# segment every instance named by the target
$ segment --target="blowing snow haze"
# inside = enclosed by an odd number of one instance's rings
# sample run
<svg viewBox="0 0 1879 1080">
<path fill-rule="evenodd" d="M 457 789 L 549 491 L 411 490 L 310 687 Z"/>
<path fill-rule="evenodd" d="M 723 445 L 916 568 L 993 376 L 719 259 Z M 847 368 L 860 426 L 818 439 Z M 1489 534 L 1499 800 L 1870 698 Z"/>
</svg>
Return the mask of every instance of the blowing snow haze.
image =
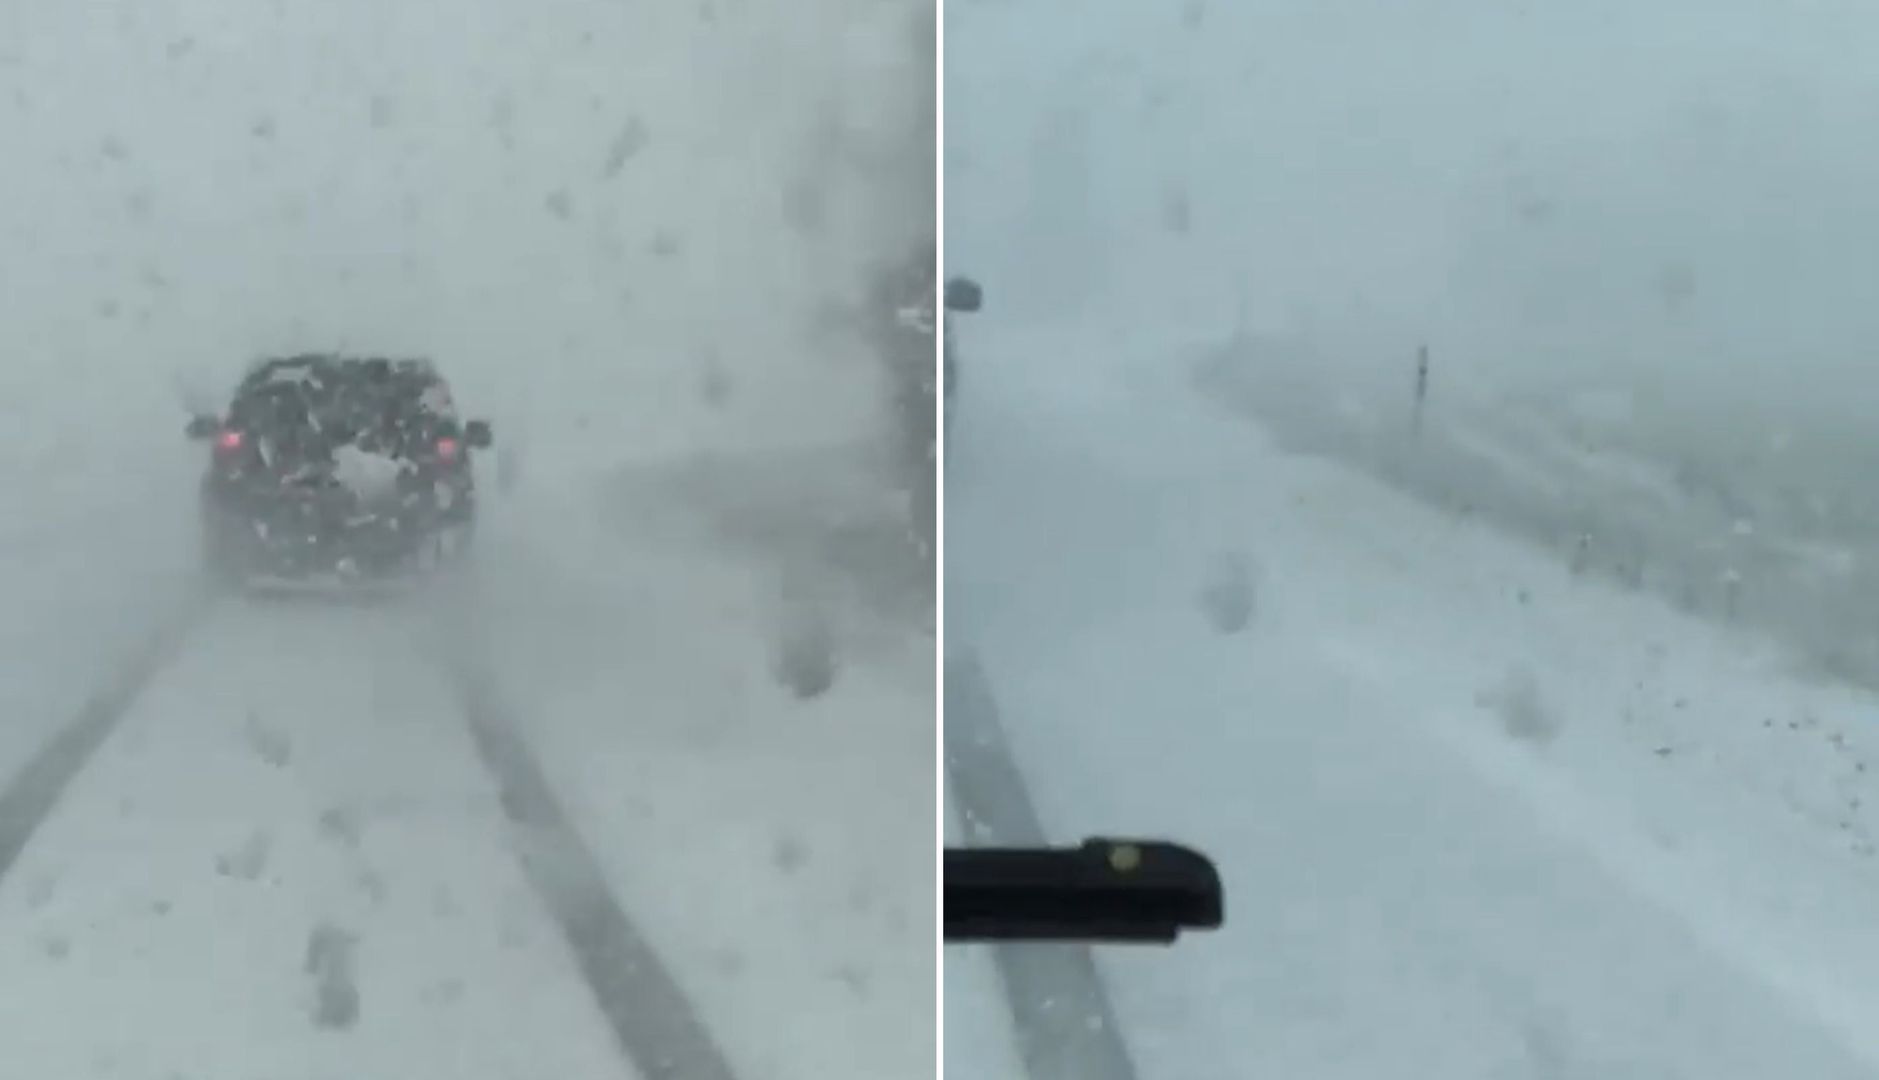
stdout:
<svg viewBox="0 0 1879 1080">
<path fill-rule="evenodd" d="M 501 404 L 505 420 L 537 434 L 569 422 L 607 422 L 622 451 L 683 449 L 690 443 L 861 423 L 853 358 L 804 346 L 816 305 L 854 293 L 867 262 L 896 256 L 931 220 L 930 183 L 904 151 L 920 147 L 919 5 L 701 3 L 646 7 L 593 3 L 433 5 L 317 5 L 114 5 L 8 14 L 0 68 L 11 151 L 4 181 L 6 401 L 30 419 L 51 422 L 32 395 L 89 373 L 119 385 L 96 409 L 175 408 L 177 372 L 221 394 L 232 366 L 262 351 L 344 347 L 446 358 L 464 393 Z M 743 387 L 727 417 L 698 403 L 699 357 L 712 355 Z"/>
<path fill-rule="evenodd" d="M 0 269 L 0 394 L 7 459 L 19 479 L 6 485 L 6 530 L 60 549 L 65 526 L 86 537 L 120 509 L 142 534 L 161 530 L 139 500 L 170 504 L 196 462 L 172 435 L 187 408 L 220 407 L 242 362 L 266 353 L 343 349 L 438 357 L 468 407 L 497 420 L 505 453 L 529 459 L 531 476 L 696 453 L 859 437 L 880 424 L 879 375 L 851 337 L 820 330 L 820 312 L 860 294 L 872 269 L 932 229 L 930 42 L 919 33 L 927 4 L 704 2 L 648 8 L 606 3 L 432 5 L 126 4 L 4 14 L 0 101 L 10 147 L 0 187 L 0 233 L 12 255 Z"/>
<path fill-rule="evenodd" d="M 1460 0 L 1400 7 L 1363 3 L 1196 3 L 1032 33 L 1024 62 L 962 49 L 948 63 L 954 114 L 971 150 L 948 159 L 955 178 L 1012 192 L 1001 213 L 961 219 L 951 249 L 993 281 L 1053 279 L 1052 290 L 996 290 L 1002 304 L 1089 304 L 1107 288 L 1131 293 L 1131 307 L 1176 310 L 1215 330 L 1244 314 L 1255 329 L 1305 336 L 1375 360 L 1392 378 L 1419 341 L 1432 343 L 1440 369 L 1485 391 L 1565 386 L 1643 394 L 1649 407 L 1733 412 L 1750 403 L 1764 427 L 1864 421 L 1860 403 L 1879 387 L 1869 360 L 1879 341 L 1879 310 L 1870 302 L 1879 232 L 1871 201 L 1879 169 L 1869 138 L 1879 83 L 1858 52 L 1879 24 L 1861 4 L 1497 4 Z M 987 105 L 1001 95 L 1035 95 L 1051 108 L 1037 123 L 998 125 Z M 1014 25 L 1040 16 L 1030 5 L 971 4 L 975 20 Z M 1162 272 L 1176 258 L 1191 273 Z"/>
<path fill-rule="evenodd" d="M 932 1064 L 932 807 L 932 641 L 863 607 L 874 579 L 780 575 L 825 546 L 829 515 L 876 513 L 862 479 L 886 421 L 881 372 L 864 339 L 830 320 L 934 230 L 930 2 L 209 3 L 183 0 L 0 10 L 0 241 L 0 575 L 13 613 L 0 640 L 0 915 L 21 994 L 0 1008 L 27 1073 L 92 1077 L 125 1065 L 192 1076 L 649 1076 L 676 1063 L 686 1075 L 924 1076 Z M 435 360 L 464 419 L 491 420 L 495 445 L 441 436 L 476 472 L 474 587 L 373 604 L 196 602 L 198 487 L 217 441 L 184 439 L 192 412 L 222 413 L 245 364 L 264 356 L 325 352 Z M 814 694 L 777 685 L 778 628 L 803 623 L 832 654 Z M 805 599 L 779 619 L 778 595 Z"/>
</svg>

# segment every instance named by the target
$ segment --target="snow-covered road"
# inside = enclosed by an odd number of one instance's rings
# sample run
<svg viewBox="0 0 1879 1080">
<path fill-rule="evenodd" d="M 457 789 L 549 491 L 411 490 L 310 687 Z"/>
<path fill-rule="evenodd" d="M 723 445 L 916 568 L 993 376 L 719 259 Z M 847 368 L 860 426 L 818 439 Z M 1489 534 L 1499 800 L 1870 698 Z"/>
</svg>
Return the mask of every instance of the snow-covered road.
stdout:
<svg viewBox="0 0 1879 1080">
<path fill-rule="evenodd" d="M 0 881 L 12 979 L 0 1005 L 18 1059 L 37 1074 L 104 1077 L 130 1067 L 195 1076 L 609 1076 L 716 1075 L 696 1041 L 671 1022 L 691 1010 L 737 1076 L 919 1076 L 932 1057 L 931 894 L 930 805 L 908 793 L 931 779 L 930 642 L 915 631 L 852 657 L 827 695 L 798 702 L 771 675 L 767 576 L 740 560 L 632 549 L 592 507 L 546 487 L 497 513 L 476 579 L 460 589 L 371 602 L 237 598 L 206 602 L 144 681 L 97 703 L 121 715 L 42 822 L 6 822 L 31 839 Z M 479 752 L 478 728 L 490 711 L 521 748 Z M 32 783 L 36 766 L 20 767 L 45 739 L 21 736 L 8 767 Z M 630 936 L 651 948 L 671 978 L 624 954 Z M 550 511 L 562 524 L 552 545 L 535 523 Z M 626 913 L 618 927 L 592 917 L 596 903 Z M 551 794 L 530 793 L 529 769 Z"/>
<path fill-rule="evenodd" d="M 1101 950 L 1120 1025 L 1143 1076 L 1874 1076 L 1879 1052 L 1865 1019 L 1879 1008 L 1867 899 L 1879 893 L 1867 808 L 1879 746 L 1864 693 L 1798 680 L 1775 648 L 1674 612 L 1655 599 L 1574 578 L 1560 560 L 1333 465 L 1289 456 L 1193 390 L 1178 339 L 1096 320 L 976 336 L 948 474 L 948 640 L 976 649 L 1052 840 L 1098 833 L 1164 834 L 1197 844 L 1221 862 L 1229 892 L 1228 928 L 1163 950 Z M 1255 566 L 1251 623 L 1240 633 L 1217 632 L 1200 597 L 1229 555 Z M 948 1032 L 951 1076 L 974 1076 L 997 1032 Z M 1050 357 L 1080 357 L 1074 381 Z"/>
<path fill-rule="evenodd" d="M 509 853 L 495 788 L 479 767 L 447 685 L 429 666 L 409 663 L 426 630 L 421 621 L 350 610 L 230 609 L 218 611 L 130 708 L 121 730 L 82 774 L 0 889 L 15 975 L 4 1009 L 22 1066 L 42 1075 L 103 1076 L 125 1067 L 193 1075 L 450 1074 L 499 1078 L 542 1065 L 570 1075 L 625 1076 L 576 972 Z"/>
</svg>

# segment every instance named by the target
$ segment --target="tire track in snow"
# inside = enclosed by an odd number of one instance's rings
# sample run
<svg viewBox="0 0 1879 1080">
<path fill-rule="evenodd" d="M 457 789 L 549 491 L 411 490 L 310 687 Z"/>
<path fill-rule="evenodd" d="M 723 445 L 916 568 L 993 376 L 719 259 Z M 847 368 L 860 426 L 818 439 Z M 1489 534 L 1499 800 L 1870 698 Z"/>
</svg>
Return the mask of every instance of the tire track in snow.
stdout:
<svg viewBox="0 0 1879 1080">
<path fill-rule="evenodd" d="M 191 599 L 134 652 L 122 668 L 43 744 L 0 792 L 0 878 L 9 871 L 72 781 L 121 723 L 149 683 L 175 659 L 182 645 L 209 610 L 206 596 Z"/>
<path fill-rule="evenodd" d="M 529 881 L 556 922 L 620 1048 L 646 1080 L 737 1080 L 730 1064 L 668 967 L 607 886 L 604 874 L 555 795 L 541 767 L 504 706 L 487 662 L 476 650 L 459 647 L 450 658 L 449 668 L 479 755 L 499 784 L 502 808 L 515 830 L 518 858 Z"/>
<path fill-rule="evenodd" d="M 1032 1080 L 1136 1080 L 1136 1068 L 1117 1024 L 1114 1010 L 1090 949 L 1085 946 L 1022 943 L 997 945 L 992 951 L 1015 1025 L 1021 1057 Z M 1040 847 L 1048 841 L 1006 738 L 988 680 L 974 654 L 964 651 L 946 662 L 944 674 L 944 730 L 946 774 L 970 839 L 976 843 Z"/>
</svg>

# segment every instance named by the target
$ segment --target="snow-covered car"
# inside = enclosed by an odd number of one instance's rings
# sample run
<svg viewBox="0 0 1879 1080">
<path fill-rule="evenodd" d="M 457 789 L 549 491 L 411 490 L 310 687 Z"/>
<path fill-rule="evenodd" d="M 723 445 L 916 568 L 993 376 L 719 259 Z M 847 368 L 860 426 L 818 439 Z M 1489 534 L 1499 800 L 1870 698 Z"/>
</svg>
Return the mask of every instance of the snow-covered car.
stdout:
<svg viewBox="0 0 1879 1080">
<path fill-rule="evenodd" d="M 208 571 L 220 579 L 248 585 L 344 585 L 391 581 L 446 564 L 466 551 L 475 519 L 476 502 L 471 452 L 493 443 L 489 422 L 459 418 L 448 384 L 429 361 L 314 354 L 264 360 L 247 370 L 222 416 L 196 416 L 187 424 L 189 437 L 209 443 L 209 459 L 200 487 L 203 552 Z"/>
</svg>

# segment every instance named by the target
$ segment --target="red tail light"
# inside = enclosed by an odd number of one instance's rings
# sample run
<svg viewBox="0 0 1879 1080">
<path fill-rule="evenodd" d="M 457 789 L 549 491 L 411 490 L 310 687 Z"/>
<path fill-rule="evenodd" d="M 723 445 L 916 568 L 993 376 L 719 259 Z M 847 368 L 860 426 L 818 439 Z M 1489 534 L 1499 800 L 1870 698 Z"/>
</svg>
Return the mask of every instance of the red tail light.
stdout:
<svg viewBox="0 0 1879 1080">
<path fill-rule="evenodd" d="M 225 452 L 237 450 L 243 446 L 244 438 L 240 431 L 226 430 L 217 435 L 216 445 L 218 449 Z"/>
<path fill-rule="evenodd" d="M 459 443 L 455 438 L 444 437 L 438 439 L 436 443 L 436 453 L 439 458 L 446 461 L 452 461 L 458 457 L 459 449 Z"/>
</svg>

